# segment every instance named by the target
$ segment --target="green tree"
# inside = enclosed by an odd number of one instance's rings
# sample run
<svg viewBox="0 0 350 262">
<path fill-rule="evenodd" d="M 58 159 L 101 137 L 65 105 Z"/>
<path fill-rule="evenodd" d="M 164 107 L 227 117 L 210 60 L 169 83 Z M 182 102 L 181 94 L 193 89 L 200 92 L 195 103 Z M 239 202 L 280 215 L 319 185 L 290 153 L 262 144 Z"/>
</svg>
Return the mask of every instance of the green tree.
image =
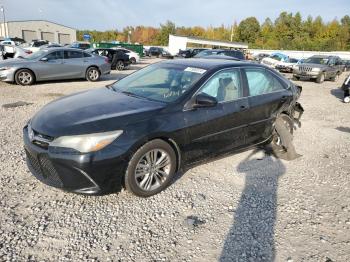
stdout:
<svg viewBox="0 0 350 262">
<path fill-rule="evenodd" d="M 157 43 L 158 45 L 162 45 L 164 46 L 168 45 L 169 35 L 170 34 L 175 34 L 176 30 L 176 28 L 175 23 L 171 22 L 172 21 L 168 21 L 164 24 L 161 24 L 160 26 L 160 30 L 157 39 Z"/>
<path fill-rule="evenodd" d="M 258 38 L 260 31 L 260 25 L 258 21 L 255 17 L 250 17 L 246 19 L 242 21 L 241 21 L 238 27 L 238 36 L 240 41 L 251 43 L 254 43 L 257 38 Z"/>
</svg>

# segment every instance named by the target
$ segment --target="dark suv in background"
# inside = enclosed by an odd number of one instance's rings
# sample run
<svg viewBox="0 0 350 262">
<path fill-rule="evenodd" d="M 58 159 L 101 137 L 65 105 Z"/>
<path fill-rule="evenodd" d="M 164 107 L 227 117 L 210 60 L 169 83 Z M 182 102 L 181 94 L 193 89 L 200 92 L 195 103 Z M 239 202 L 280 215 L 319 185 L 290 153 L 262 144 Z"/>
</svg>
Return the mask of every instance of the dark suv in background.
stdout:
<svg viewBox="0 0 350 262">
<path fill-rule="evenodd" d="M 198 58 L 202 58 L 207 56 L 216 55 L 214 56 L 221 55 L 228 56 L 236 58 L 241 60 L 245 60 L 245 58 L 243 52 L 239 50 L 223 49 L 212 49 L 210 50 L 205 50 L 200 52 L 196 55 L 193 57 Z"/>
<path fill-rule="evenodd" d="M 184 50 L 180 50 L 177 56 L 185 58 L 191 58 L 198 54 L 198 53 L 202 51 L 207 50 L 206 48 L 191 48 Z"/>
<path fill-rule="evenodd" d="M 169 52 L 164 49 L 160 47 L 150 47 L 148 51 L 148 55 L 151 57 L 153 56 L 158 57 L 169 58 L 173 58 L 173 57 Z"/>
<path fill-rule="evenodd" d="M 321 83 L 327 80 L 336 81 L 341 74 L 344 70 L 344 65 L 340 57 L 336 56 L 314 55 L 307 59 L 305 59 L 303 63 L 294 68 L 293 73 L 293 77 L 295 80 L 312 79 L 316 80 L 317 83 Z"/>
</svg>

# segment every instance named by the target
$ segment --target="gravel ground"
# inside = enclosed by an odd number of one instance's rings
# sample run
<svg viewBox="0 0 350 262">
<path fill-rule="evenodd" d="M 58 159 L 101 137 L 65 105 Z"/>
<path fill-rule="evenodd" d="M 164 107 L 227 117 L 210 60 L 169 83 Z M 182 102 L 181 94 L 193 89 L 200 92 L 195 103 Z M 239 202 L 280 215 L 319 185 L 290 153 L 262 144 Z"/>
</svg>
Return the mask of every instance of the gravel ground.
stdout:
<svg viewBox="0 0 350 262">
<path fill-rule="evenodd" d="M 26 168 L 25 157 L 22 147 L 22 128 L 30 117 L 46 103 L 63 95 L 108 84 L 130 71 L 114 73 L 97 83 L 81 81 L 47 82 L 28 87 L 0 83 L 0 193 L 0 261 L 227 261 L 350 261 L 350 105 L 340 102 L 341 92 L 338 88 L 344 79 L 344 73 L 337 83 L 327 82 L 321 85 L 311 82 L 300 82 L 304 88 L 300 101 L 305 109 L 301 128 L 295 134 L 295 147 L 302 157 L 290 162 L 277 159 L 261 151 L 252 150 L 220 159 L 192 169 L 184 174 L 166 191 L 147 199 L 137 198 L 125 191 L 115 194 L 98 197 L 90 197 L 66 193 L 44 185 L 35 179 Z M 15 108 L 5 108 L 1 105 L 20 101 L 33 103 Z M 142 67 L 152 60 L 145 60 L 137 67 Z"/>
</svg>

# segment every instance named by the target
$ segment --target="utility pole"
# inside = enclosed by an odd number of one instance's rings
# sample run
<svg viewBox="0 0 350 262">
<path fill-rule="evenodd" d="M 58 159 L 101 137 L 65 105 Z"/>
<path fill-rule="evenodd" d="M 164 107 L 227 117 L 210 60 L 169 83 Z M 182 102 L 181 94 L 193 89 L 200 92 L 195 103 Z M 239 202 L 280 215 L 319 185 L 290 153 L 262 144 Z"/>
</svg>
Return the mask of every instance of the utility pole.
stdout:
<svg viewBox="0 0 350 262">
<path fill-rule="evenodd" d="M 2 5 L 0 9 L 3 15 L 3 19 L 4 31 L 4 37 L 5 39 L 8 35 L 8 31 L 6 29 L 7 27 L 6 26 L 5 11 L 3 6 Z"/>
<path fill-rule="evenodd" d="M 230 39 L 232 43 L 234 34 L 234 29 L 235 21 L 232 25 L 231 30 L 231 39 Z"/>
</svg>

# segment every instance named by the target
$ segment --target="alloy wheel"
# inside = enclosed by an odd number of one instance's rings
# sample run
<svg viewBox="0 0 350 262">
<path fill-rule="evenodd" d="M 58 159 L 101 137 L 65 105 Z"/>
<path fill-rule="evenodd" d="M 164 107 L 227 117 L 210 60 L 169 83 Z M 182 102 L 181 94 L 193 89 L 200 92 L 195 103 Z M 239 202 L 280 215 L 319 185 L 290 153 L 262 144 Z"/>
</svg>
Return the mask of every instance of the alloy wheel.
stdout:
<svg viewBox="0 0 350 262">
<path fill-rule="evenodd" d="M 99 73 L 96 69 L 93 69 L 89 70 L 89 78 L 94 81 L 98 79 L 99 75 Z"/>
<path fill-rule="evenodd" d="M 161 149 L 154 149 L 149 151 L 141 157 L 135 169 L 135 176 L 137 184 L 142 190 L 148 191 L 152 191 L 160 187 L 166 180 L 170 173 L 171 168 L 171 164 L 170 157 L 168 153 Z"/>
<path fill-rule="evenodd" d="M 18 76 L 18 78 L 21 84 L 26 85 L 30 83 L 31 83 L 32 79 L 32 77 L 30 73 L 26 72 L 20 72 Z"/>
<path fill-rule="evenodd" d="M 117 68 L 117 70 L 122 71 L 124 68 L 125 67 L 123 62 L 121 61 L 119 61 L 116 66 Z"/>
</svg>

